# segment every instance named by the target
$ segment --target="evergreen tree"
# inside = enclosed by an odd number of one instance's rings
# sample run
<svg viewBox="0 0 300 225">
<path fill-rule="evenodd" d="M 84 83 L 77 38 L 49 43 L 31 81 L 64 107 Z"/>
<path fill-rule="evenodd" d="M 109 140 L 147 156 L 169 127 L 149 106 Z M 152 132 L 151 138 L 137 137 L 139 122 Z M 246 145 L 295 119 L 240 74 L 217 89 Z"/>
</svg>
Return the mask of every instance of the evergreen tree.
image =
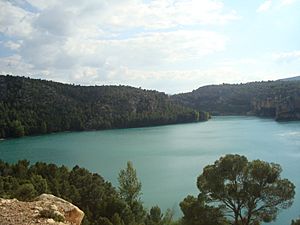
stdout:
<svg viewBox="0 0 300 225">
<path fill-rule="evenodd" d="M 132 162 L 127 162 L 127 166 L 126 169 L 122 169 L 119 174 L 118 180 L 119 182 L 119 191 L 120 195 L 125 201 L 129 206 L 135 218 L 135 222 L 140 222 L 144 221 L 144 220 L 146 213 L 144 209 L 140 198 L 141 194 L 141 189 L 142 185 L 137 176 L 136 170 L 133 167 L 133 166 Z"/>
<path fill-rule="evenodd" d="M 280 176 L 282 170 L 279 164 L 269 163 L 260 160 L 248 161 L 246 157 L 238 155 L 227 155 L 218 160 L 212 165 L 208 165 L 203 169 L 203 173 L 198 177 L 197 184 L 201 197 L 207 202 L 213 202 L 219 206 L 227 209 L 229 214 L 233 218 L 232 225 L 245 225 L 260 224 L 260 222 L 270 222 L 275 220 L 280 209 L 286 209 L 292 205 L 295 192 L 295 185 L 286 179 L 282 179 Z"/>
<path fill-rule="evenodd" d="M 142 185 L 137 176 L 136 170 L 133 167 L 133 165 L 131 161 L 127 162 L 127 168 L 120 171 L 118 179 L 119 183 L 119 191 L 122 198 L 133 208 L 134 202 L 140 202 L 141 190 Z"/>
</svg>

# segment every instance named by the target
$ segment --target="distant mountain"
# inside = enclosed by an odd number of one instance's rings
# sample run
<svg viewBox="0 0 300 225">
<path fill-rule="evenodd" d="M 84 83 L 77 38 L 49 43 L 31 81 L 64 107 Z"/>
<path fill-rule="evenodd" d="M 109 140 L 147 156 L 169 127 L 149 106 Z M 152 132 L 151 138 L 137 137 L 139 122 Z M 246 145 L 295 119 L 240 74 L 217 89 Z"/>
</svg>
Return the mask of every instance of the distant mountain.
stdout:
<svg viewBox="0 0 300 225">
<path fill-rule="evenodd" d="M 278 81 L 300 81 L 300 76 L 297 76 L 293 77 L 281 79 Z"/>
<path fill-rule="evenodd" d="M 251 115 L 272 117 L 278 120 L 300 120 L 300 81 L 293 81 L 289 82 L 281 81 L 271 81 L 267 82 L 255 82 L 243 84 L 235 84 L 213 85 L 201 87 L 191 92 L 172 96 L 173 100 L 188 107 L 196 109 L 202 109 L 209 112 L 213 115 Z"/>
<path fill-rule="evenodd" d="M 127 86 L 78 86 L 49 81 L 33 79 L 22 77 L 0 75 L 0 138 L 15 137 L 26 135 L 63 131 L 94 130 L 116 128 L 120 128 L 139 127 L 179 123 L 194 122 L 207 119 L 207 114 L 184 106 L 179 103 L 174 103 L 169 96 L 161 92 L 140 89 Z"/>
</svg>

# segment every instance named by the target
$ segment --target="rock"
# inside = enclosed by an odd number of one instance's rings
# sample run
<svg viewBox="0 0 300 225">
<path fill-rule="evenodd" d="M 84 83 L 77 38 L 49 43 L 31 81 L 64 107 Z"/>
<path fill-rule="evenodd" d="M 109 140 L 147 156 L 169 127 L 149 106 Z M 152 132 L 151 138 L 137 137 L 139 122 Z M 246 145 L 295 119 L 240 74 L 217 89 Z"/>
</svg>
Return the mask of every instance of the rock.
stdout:
<svg viewBox="0 0 300 225">
<path fill-rule="evenodd" d="M 47 222 L 50 224 L 54 224 L 56 222 L 52 219 L 47 219 Z"/>
<path fill-rule="evenodd" d="M 252 106 L 252 111 L 254 115 L 261 116 L 274 117 L 277 121 L 282 120 L 300 120 L 300 96 L 294 95 L 291 96 L 288 96 L 284 97 L 280 96 L 271 98 L 271 97 L 264 99 L 258 99 L 252 100 L 251 104 Z"/>
<path fill-rule="evenodd" d="M 3 203 L 3 205 L 8 204 L 10 204 L 17 201 L 17 199 L 1 199 L 0 202 L 1 206 Z"/>
<path fill-rule="evenodd" d="M 38 197 L 37 197 L 35 201 L 29 202 L 23 202 L 16 199 L 0 199 L 0 225 L 31 225 L 35 224 L 44 225 L 80 225 L 85 214 L 77 207 L 69 202 L 50 194 L 44 194 Z"/>
<path fill-rule="evenodd" d="M 64 218 L 65 221 L 65 216 L 60 212 L 58 211 L 54 211 L 53 213 L 55 216 Z"/>
<path fill-rule="evenodd" d="M 36 206 L 32 209 L 34 209 L 38 211 L 42 211 L 44 209 L 42 207 Z"/>
<path fill-rule="evenodd" d="M 57 211 L 58 209 L 59 208 L 55 205 L 51 205 L 50 208 L 52 210 Z"/>
<path fill-rule="evenodd" d="M 47 194 L 43 194 L 36 198 L 37 201 L 41 201 L 51 205 L 50 206 L 50 207 L 54 205 L 57 207 L 62 214 L 64 216 L 65 220 L 75 225 L 80 225 L 82 220 L 84 216 L 84 213 L 79 208 L 72 204 L 68 202 L 63 199 L 57 197 L 53 195 Z"/>
</svg>

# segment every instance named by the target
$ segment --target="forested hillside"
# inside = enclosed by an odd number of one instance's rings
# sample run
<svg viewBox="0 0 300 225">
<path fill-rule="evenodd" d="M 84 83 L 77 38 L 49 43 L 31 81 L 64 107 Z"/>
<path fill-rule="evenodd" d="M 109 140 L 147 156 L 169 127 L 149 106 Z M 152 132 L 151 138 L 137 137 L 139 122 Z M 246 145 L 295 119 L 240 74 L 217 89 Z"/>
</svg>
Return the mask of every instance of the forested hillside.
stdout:
<svg viewBox="0 0 300 225">
<path fill-rule="evenodd" d="M 205 113 L 194 110 L 172 102 L 169 96 L 161 92 L 144 90 L 127 86 L 84 86 L 64 84 L 55 82 L 12 76 L 6 76 L 0 75 L 0 138 L 13 137 L 17 137 L 25 135 L 40 134 L 62 131 L 96 130 L 103 129 L 118 128 L 137 127 L 158 125 L 191 122 L 202 120 L 206 120 L 207 117 Z"/>
<path fill-rule="evenodd" d="M 188 107 L 196 109 L 202 109 L 212 113 L 212 115 L 251 115 L 272 117 L 278 120 L 300 120 L 300 81 L 270 81 L 268 82 L 255 82 L 243 84 L 233 84 L 213 85 L 201 87 L 191 92 L 172 96 L 173 100 Z"/>
</svg>

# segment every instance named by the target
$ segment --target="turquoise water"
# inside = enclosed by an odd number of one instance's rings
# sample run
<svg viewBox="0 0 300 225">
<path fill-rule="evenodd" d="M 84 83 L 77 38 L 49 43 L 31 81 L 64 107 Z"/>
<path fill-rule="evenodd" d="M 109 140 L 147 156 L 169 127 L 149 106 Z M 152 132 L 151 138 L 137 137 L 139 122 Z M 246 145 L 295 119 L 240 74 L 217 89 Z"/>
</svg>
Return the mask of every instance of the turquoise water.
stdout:
<svg viewBox="0 0 300 225">
<path fill-rule="evenodd" d="M 300 215 L 300 197 L 299 193 L 300 187 L 300 122 L 289 122 L 279 123 L 272 120 L 253 117 L 216 117 L 207 122 L 199 123 L 143 128 L 85 132 L 69 132 L 0 141 L 0 159 L 10 162 L 15 162 L 20 159 L 27 159 L 32 162 L 41 161 L 63 164 L 71 167 L 78 165 L 85 167 L 91 171 L 99 173 L 106 179 L 117 185 L 117 178 L 119 170 L 125 167 L 128 160 L 132 161 L 143 184 L 143 194 L 142 198 L 146 206 L 158 205 L 165 209 L 172 208 L 179 214 L 178 203 L 189 194 L 197 195 L 196 180 L 205 165 L 212 163 L 221 156 L 228 153 L 237 153 L 245 155 L 250 159 L 260 159 L 281 164 L 283 168 L 283 176 L 291 180 L 296 186 L 296 197 L 293 207 L 280 213 L 276 225 L 290 225 L 290 220 Z"/>
</svg>

